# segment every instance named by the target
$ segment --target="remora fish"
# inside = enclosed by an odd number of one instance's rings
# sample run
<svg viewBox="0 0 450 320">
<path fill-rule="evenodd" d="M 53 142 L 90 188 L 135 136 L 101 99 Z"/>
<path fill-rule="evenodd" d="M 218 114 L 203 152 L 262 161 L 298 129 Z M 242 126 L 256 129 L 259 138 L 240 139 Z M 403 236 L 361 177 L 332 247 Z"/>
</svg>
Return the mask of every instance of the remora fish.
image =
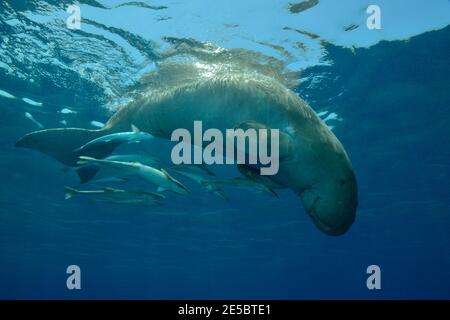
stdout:
<svg viewBox="0 0 450 320">
<path fill-rule="evenodd" d="M 222 198 L 226 200 L 228 199 L 226 195 L 223 190 L 222 190 L 211 180 L 206 179 L 206 178 L 200 174 L 206 172 L 201 169 L 193 169 L 189 168 L 188 169 L 189 165 L 182 165 L 178 166 L 171 167 L 174 171 L 183 176 L 186 177 L 202 186 L 210 193 Z"/>
<path fill-rule="evenodd" d="M 272 179 L 268 176 L 260 175 L 259 170 L 258 170 L 254 167 L 246 165 L 238 164 L 237 166 L 239 171 L 247 178 L 255 182 L 266 186 L 270 192 L 274 194 L 275 195 L 277 195 L 274 189 L 280 189 L 285 188 L 284 186 L 278 183 Z"/>
<path fill-rule="evenodd" d="M 157 193 L 148 192 L 140 190 L 124 190 L 109 188 L 105 188 L 97 190 L 79 190 L 74 188 L 68 187 L 64 187 L 65 195 L 65 200 L 71 199 L 75 195 L 94 196 L 95 201 L 102 202 L 107 202 L 121 204 L 133 204 L 156 205 L 162 205 L 162 200 L 166 197 L 162 195 Z"/>
<path fill-rule="evenodd" d="M 104 188 L 97 190 L 81 190 L 70 187 L 65 187 L 64 189 L 66 193 L 66 199 L 72 198 L 75 194 L 97 196 L 116 198 L 114 199 L 123 198 L 125 199 L 131 196 L 138 197 L 143 197 L 150 198 L 154 200 L 160 200 L 165 199 L 164 195 L 157 193 L 140 190 L 125 190 L 110 188 Z"/>
<path fill-rule="evenodd" d="M 124 177 L 115 176 L 111 176 L 109 177 L 105 177 L 94 180 L 89 181 L 88 183 L 91 184 L 97 184 L 114 183 L 121 183 L 130 181 L 130 178 Z"/>
<path fill-rule="evenodd" d="M 79 164 L 83 165 L 86 164 L 96 164 L 100 166 L 107 167 L 120 171 L 122 174 L 138 176 L 158 186 L 158 191 L 170 190 L 177 193 L 185 195 L 190 193 L 190 190 L 178 181 L 172 177 L 163 169 L 159 170 L 155 168 L 136 162 L 126 162 L 102 160 L 89 157 L 81 156 L 80 159 Z"/>
<path fill-rule="evenodd" d="M 105 158 L 103 160 L 115 161 L 126 162 L 138 162 L 150 166 L 157 168 L 161 168 L 162 164 L 160 160 L 154 157 L 137 154 L 127 154 L 123 155 L 112 155 Z M 80 178 L 80 184 L 89 183 L 87 182 L 94 183 L 90 180 L 95 176 L 99 169 L 97 165 L 89 164 L 91 165 L 79 166 L 76 170 Z"/>
<path fill-rule="evenodd" d="M 103 136 L 92 140 L 80 147 L 74 150 L 74 152 L 79 153 L 83 153 L 84 151 L 95 147 L 101 145 L 111 144 L 116 146 L 120 144 L 125 143 L 139 142 L 155 138 L 151 134 L 144 132 L 140 131 L 135 125 L 131 125 L 132 131 L 130 132 L 122 132 L 110 134 Z"/>
<path fill-rule="evenodd" d="M 138 162 L 149 166 L 156 167 L 160 167 L 161 165 L 161 161 L 157 158 L 154 157 L 137 154 L 129 154 L 119 155 L 120 154 L 116 155 L 109 156 L 103 159 L 104 160 L 112 161 L 129 162 Z"/>
</svg>

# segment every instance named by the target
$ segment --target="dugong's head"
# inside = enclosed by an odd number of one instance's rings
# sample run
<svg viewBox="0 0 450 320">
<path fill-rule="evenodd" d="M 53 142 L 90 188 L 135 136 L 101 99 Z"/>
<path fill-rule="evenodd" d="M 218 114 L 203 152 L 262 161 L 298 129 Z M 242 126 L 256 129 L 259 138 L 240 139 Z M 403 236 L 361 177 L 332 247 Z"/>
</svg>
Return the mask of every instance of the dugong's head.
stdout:
<svg viewBox="0 0 450 320">
<path fill-rule="evenodd" d="M 300 195 L 305 210 L 319 229 L 326 234 L 336 236 L 344 234 L 354 222 L 355 218 L 358 200 L 357 184 L 351 163 L 342 145 L 330 131 L 323 129 L 320 141 L 309 140 L 307 144 L 299 147 L 297 161 L 288 167 L 288 174 L 291 178 L 291 187 Z"/>
<path fill-rule="evenodd" d="M 355 219 L 357 204 L 357 185 L 355 177 L 351 170 L 343 170 L 331 175 L 329 179 L 325 179 L 305 190 L 300 194 L 305 210 L 310 216 L 317 227 L 326 234 L 336 236 L 344 234 L 350 227 L 353 223 Z"/>
</svg>

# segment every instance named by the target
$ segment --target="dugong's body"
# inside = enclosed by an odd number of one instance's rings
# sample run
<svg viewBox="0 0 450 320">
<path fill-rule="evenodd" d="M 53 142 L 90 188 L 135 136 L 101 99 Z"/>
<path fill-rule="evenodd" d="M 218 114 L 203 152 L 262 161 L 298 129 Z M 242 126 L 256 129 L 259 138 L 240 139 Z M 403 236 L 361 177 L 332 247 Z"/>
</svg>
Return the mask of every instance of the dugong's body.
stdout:
<svg viewBox="0 0 450 320">
<path fill-rule="evenodd" d="M 273 129 L 278 129 L 289 136 L 294 150 L 288 162 L 281 162 L 278 173 L 270 178 L 282 185 L 291 189 L 301 197 L 305 209 L 319 229 L 330 235 L 339 235 L 345 233 L 354 221 L 357 204 L 357 185 L 350 161 L 342 145 L 309 106 L 295 94 L 276 80 L 263 76 L 231 73 L 203 78 L 173 87 L 160 89 L 148 93 L 119 110 L 101 130 L 67 129 L 55 129 L 40 131 L 27 135 L 17 142 L 17 146 L 37 149 L 52 156 L 69 165 L 75 165 L 78 155 L 72 151 L 94 138 L 110 133 L 128 131 L 132 125 L 155 136 L 169 139 L 174 129 L 185 128 L 192 132 L 194 121 L 201 120 L 203 124 L 203 129 L 216 128 L 224 131 L 233 128 L 246 121 L 254 121 Z M 92 150 L 92 156 L 106 156 L 113 150 Z"/>
</svg>

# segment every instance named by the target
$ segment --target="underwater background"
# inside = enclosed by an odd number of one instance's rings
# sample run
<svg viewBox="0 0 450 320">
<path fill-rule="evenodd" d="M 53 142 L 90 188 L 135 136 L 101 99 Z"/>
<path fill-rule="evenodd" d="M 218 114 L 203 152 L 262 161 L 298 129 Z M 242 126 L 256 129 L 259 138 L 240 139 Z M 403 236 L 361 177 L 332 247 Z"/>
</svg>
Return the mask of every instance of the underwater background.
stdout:
<svg viewBox="0 0 450 320">
<path fill-rule="evenodd" d="M 446 1 L 375 1 L 382 9 L 382 30 L 370 30 L 366 27 L 367 1 L 300 1 L 296 4 L 285 1 L 104 1 L 86 0 L 75 3 L 81 8 L 81 30 L 66 27 L 68 1 L 1 1 L 0 7 L 0 298 L 5 299 L 326 299 L 407 299 L 450 298 L 450 111 L 450 3 Z M 156 208 L 95 203 L 81 197 L 65 200 L 63 186 L 77 186 L 76 176 L 55 160 L 39 153 L 13 147 L 22 135 L 42 128 L 67 127 L 97 128 L 144 86 L 141 81 L 172 61 L 192 61 L 202 67 L 225 61 L 274 76 L 295 91 L 323 118 L 346 148 L 356 173 L 359 190 L 359 204 L 355 223 L 345 235 L 337 237 L 326 236 L 316 229 L 302 207 L 298 197 L 288 190 L 281 191 L 278 198 L 248 190 L 225 188 L 229 201 L 217 198 L 192 185 L 193 195 L 185 199 L 168 194 L 166 205 Z M 82 274 L 82 290 L 67 290 L 66 267 L 79 264 Z M 368 290 L 366 267 L 375 264 L 381 267 L 381 290 Z M 124 148 L 153 155 L 154 150 L 143 143 Z M 167 86 L 177 77 L 176 73 L 157 78 Z"/>
</svg>

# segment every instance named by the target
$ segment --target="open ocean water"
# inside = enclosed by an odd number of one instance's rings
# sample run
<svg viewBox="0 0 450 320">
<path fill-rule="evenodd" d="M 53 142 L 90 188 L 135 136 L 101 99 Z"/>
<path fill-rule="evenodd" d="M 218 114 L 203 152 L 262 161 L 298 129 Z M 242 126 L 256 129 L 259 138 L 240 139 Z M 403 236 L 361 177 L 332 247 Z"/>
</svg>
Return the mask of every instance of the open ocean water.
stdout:
<svg viewBox="0 0 450 320">
<path fill-rule="evenodd" d="M 366 1 L 306 1 L 295 4 L 284 1 L 163 1 L 78 1 L 81 17 L 80 29 L 67 27 L 69 1 L 0 1 L 0 299 L 106 299 L 311 299 L 334 298 L 388 299 L 450 298 L 450 58 L 450 3 L 446 1 L 376 1 L 382 12 L 382 30 L 367 29 Z M 26 133 L 45 128 L 67 127 L 98 128 L 121 105 L 133 100 L 133 94 L 141 89 L 141 80 L 149 72 L 155 76 L 166 62 L 188 60 L 200 66 L 227 61 L 239 61 L 247 68 L 273 75 L 309 103 L 342 142 L 352 162 L 358 183 L 358 208 L 355 223 L 345 235 L 334 237 L 323 234 L 314 226 L 295 194 L 287 189 L 279 191 L 279 198 L 252 190 L 224 187 L 228 200 L 219 199 L 186 180 L 193 193 L 185 198 L 168 192 L 163 207 L 150 207 L 101 203 L 80 196 L 65 201 L 63 186 L 78 186 L 74 172 L 52 158 L 31 150 L 14 148 L 15 142 Z M 81 270 L 81 290 L 66 289 L 66 267 L 77 264 Z M 369 290 L 366 285 L 369 265 L 379 265 L 381 272 L 381 290 Z M 142 153 L 159 156 L 159 150 L 144 142 L 119 148 L 117 152 Z M 128 187 L 155 188 L 139 180 L 128 182 Z M 177 74 L 157 78 L 169 86 Z M 229 176 L 237 173 L 231 168 L 217 168 Z"/>
</svg>

